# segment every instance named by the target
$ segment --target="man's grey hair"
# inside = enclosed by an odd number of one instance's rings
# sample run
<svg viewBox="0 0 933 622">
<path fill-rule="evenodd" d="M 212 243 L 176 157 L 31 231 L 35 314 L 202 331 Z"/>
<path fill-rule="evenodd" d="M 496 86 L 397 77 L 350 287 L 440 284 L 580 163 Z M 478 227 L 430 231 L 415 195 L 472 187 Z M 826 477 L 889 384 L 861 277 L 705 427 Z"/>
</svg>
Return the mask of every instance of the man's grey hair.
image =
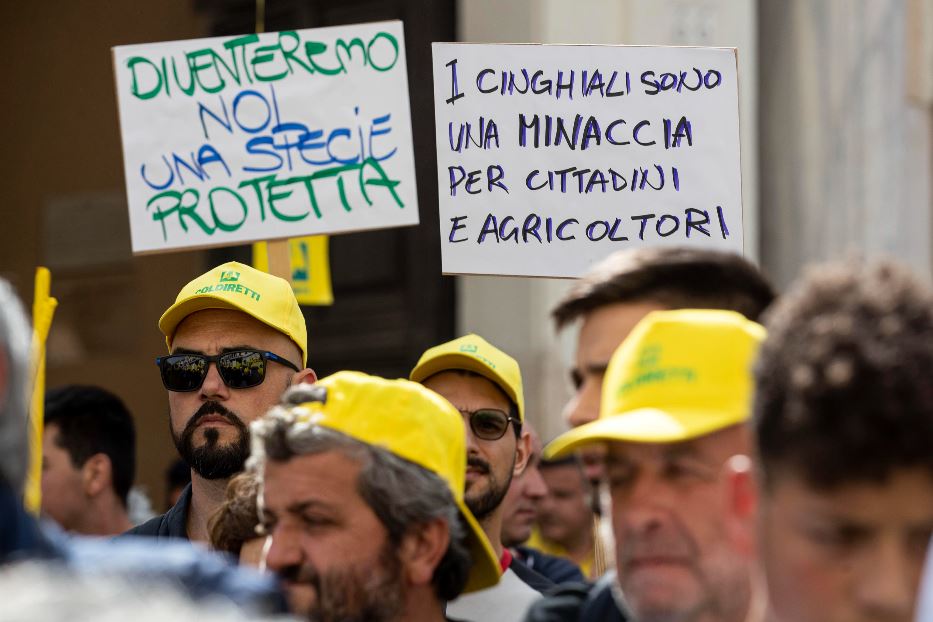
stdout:
<svg viewBox="0 0 933 622">
<path fill-rule="evenodd" d="M 17 494 L 22 493 L 29 462 L 28 419 L 29 390 L 31 329 L 22 306 L 11 285 L 0 277 L 0 367 L 6 366 L 6 379 L 0 373 L 0 485 L 11 489 Z"/>
<path fill-rule="evenodd" d="M 450 542 L 447 551 L 435 571 L 433 580 L 435 592 L 441 600 L 451 600 L 461 593 L 466 583 L 472 562 L 466 540 L 466 529 L 458 507 L 447 483 L 436 474 L 385 449 L 364 443 L 339 432 L 305 421 L 298 421 L 296 405 L 321 400 L 320 386 L 307 385 L 291 387 L 283 397 L 283 404 L 272 409 L 262 418 L 251 424 L 252 451 L 247 468 L 255 472 L 261 483 L 266 461 L 286 462 L 295 457 L 335 451 L 357 461 L 361 466 L 356 490 L 387 530 L 390 543 L 396 545 L 415 527 L 440 518 L 449 526 Z M 263 489 L 261 484 L 258 499 L 260 517 L 262 513 Z"/>
</svg>

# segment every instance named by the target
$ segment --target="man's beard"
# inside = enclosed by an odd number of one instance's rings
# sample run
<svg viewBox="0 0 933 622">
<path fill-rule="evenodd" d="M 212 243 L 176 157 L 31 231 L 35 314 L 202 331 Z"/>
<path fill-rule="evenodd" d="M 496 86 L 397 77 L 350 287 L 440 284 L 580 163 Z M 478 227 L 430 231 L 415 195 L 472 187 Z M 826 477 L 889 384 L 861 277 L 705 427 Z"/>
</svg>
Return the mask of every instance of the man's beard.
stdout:
<svg viewBox="0 0 933 622">
<path fill-rule="evenodd" d="M 621 542 L 617 543 L 618 551 L 618 581 L 635 618 L 642 622 L 683 622 L 701 619 L 719 610 L 709 578 L 702 572 L 699 562 L 699 548 L 694 538 L 680 525 L 675 523 L 648 530 L 629 527 L 625 529 Z M 632 576 L 634 566 L 639 560 L 656 557 L 677 559 L 694 578 L 694 585 L 670 585 L 670 597 L 662 600 L 654 599 L 645 603 L 638 578 Z M 715 615 L 708 619 L 726 620 L 731 618 Z"/>
<path fill-rule="evenodd" d="M 394 547 L 387 541 L 380 552 L 377 567 L 359 565 L 330 570 L 320 573 L 310 565 L 289 567 L 280 572 L 280 576 L 288 580 L 313 587 L 316 599 L 307 614 L 310 622 L 391 622 L 400 620 L 406 599 L 406 589 L 401 565 Z"/>
<path fill-rule="evenodd" d="M 467 462 L 468 466 L 479 470 L 487 476 L 488 487 L 486 491 L 476 496 L 470 496 L 468 491 L 465 496 L 465 502 L 468 508 L 477 520 L 482 520 L 488 516 L 500 506 L 508 491 L 512 478 L 514 463 L 509 468 L 504 482 L 500 484 L 496 475 L 491 468 L 488 462 L 475 456 L 468 456 Z"/>
<path fill-rule="evenodd" d="M 173 441 L 181 457 L 197 474 L 206 479 L 226 479 L 243 470 L 250 448 L 250 440 L 248 428 L 238 416 L 216 401 L 206 401 L 189 420 L 180 435 L 171 430 Z M 220 444 L 218 430 L 211 428 L 204 429 L 203 436 L 206 442 L 198 447 L 194 447 L 194 439 L 200 420 L 210 415 L 220 415 L 237 429 L 237 440 L 227 444 Z"/>
</svg>

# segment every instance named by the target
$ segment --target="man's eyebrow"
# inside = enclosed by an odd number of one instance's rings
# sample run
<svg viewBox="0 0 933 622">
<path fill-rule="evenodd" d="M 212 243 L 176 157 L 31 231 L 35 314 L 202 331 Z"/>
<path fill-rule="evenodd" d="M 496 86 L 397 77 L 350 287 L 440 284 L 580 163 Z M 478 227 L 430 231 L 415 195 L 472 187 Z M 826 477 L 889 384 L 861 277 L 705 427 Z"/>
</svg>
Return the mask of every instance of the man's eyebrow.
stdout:
<svg viewBox="0 0 933 622">
<path fill-rule="evenodd" d="M 241 344 L 239 345 L 235 345 L 222 348 L 220 352 L 227 352 L 241 350 L 262 350 L 251 345 L 245 344 Z"/>
<path fill-rule="evenodd" d="M 590 363 L 584 366 L 584 369 L 588 372 L 594 374 L 604 374 L 607 370 L 608 366 L 608 362 L 603 363 Z"/>
<path fill-rule="evenodd" d="M 194 354 L 203 355 L 203 352 L 181 347 L 173 349 L 172 354 Z"/>
<path fill-rule="evenodd" d="M 239 344 L 222 348 L 221 351 L 223 353 L 242 350 L 252 350 L 261 351 L 263 350 L 252 345 L 244 344 Z M 204 355 L 203 351 L 190 349 L 182 347 L 178 347 L 173 350 L 172 354 L 193 354 Z"/>
<path fill-rule="evenodd" d="M 569 371 L 572 380 L 576 383 L 582 381 L 584 373 L 595 375 L 605 374 L 608 367 L 608 363 L 590 363 L 581 367 L 573 366 Z"/>
<path fill-rule="evenodd" d="M 606 456 L 606 467 L 621 466 L 631 466 L 635 463 L 629 456 L 625 455 L 615 455 L 611 453 Z"/>
<path fill-rule="evenodd" d="M 299 501 L 287 506 L 286 511 L 295 514 L 299 514 L 309 509 L 323 509 L 330 510 L 334 508 L 328 504 L 317 500 L 311 499 L 309 500 Z"/>
<path fill-rule="evenodd" d="M 663 454 L 667 459 L 690 458 L 703 459 L 704 455 L 695 442 L 691 441 L 676 443 L 670 445 L 664 449 Z"/>
</svg>

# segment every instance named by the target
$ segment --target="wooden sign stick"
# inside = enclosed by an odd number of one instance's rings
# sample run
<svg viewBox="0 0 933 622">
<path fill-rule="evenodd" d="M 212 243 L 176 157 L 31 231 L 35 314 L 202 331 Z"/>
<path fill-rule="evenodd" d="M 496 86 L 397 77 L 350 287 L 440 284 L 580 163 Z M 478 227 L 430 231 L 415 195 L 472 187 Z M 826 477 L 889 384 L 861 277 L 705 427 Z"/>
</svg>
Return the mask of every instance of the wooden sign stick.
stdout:
<svg viewBox="0 0 933 622">
<path fill-rule="evenodd" d="M 289 244 L 288 238 L 283 240 L 267 241 L 268 265 L 268 272 L 273 275 L 278 276 L 291 282 L 291 270 Z"/>
</svg>

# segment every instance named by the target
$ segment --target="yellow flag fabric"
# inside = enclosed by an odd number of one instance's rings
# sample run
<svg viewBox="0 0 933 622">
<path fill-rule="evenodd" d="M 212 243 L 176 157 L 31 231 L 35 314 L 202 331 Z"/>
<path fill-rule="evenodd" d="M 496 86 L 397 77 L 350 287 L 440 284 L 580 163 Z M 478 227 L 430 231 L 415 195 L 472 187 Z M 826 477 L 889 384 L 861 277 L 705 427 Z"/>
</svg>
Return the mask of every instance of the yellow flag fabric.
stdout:
<svg viewBox="0 0 933 622">
<path fill-rule="evenodd" d="M 36 272 L 33 311 L 33 330 L 31 354 L 33 385 L 29 423 L 30 463 L 26 482 L 24 503 L 28 511 L 38 515 L 41 504 L 41 477 L 45 382 L 45 345 L 57 304 L 57 300 L 49 295 L 51 275 L 47 268 L 39 267 Z"/>
<path fill-rule="evenodd" d="M 329 238 L 325 236 L 309 236 L 289 239 L 289 253 L 291 272 L 290 280 L 298 302 L 304 305 L 329 306 L 333 304 L 333 296 L 329 264 Z M 265 242 L 253 243 L 253 267 L 262 271 L 268 271 L 268 250 Z"/>
</svg>

